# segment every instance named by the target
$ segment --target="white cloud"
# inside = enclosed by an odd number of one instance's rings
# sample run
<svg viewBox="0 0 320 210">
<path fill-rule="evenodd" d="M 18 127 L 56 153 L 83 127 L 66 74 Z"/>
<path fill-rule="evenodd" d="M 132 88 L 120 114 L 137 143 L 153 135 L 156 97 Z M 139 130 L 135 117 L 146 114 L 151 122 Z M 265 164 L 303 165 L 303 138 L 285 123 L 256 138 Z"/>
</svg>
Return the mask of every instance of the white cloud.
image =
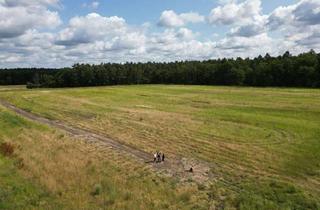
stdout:
<svg viewBox="0 0 320 210">
<path fill-rule="evenodd" d="M 317 29 L 319 30 L 314 31 L 309 35 L 301 39 L 297 39 L 296 42 L 300 45 L 301 45 L 307 48 L 308 49 L 312 49 L 310 48 L 316 49 L 320 49 L 320 28 Z"/>
<path fill-rule="evenodd" d="M 214 54 L 215 43 L 210 41 L 202 42 L 195 39 L 197 34 L 186 28 L 179 29 L 166 29 L 164 32 L 156 34 L 152 34 L 147 44 L 146 49 L 147 49 L 146 54 L 147 59 L 151 60 L 162 61 L 188 60 L 200 60 L 212 58 Z"/>
<path fill-rule="evenodd" d="M 32 29 L 47 28 L 51 29 L 56 27 L 61 24 L 60 18 L 57 12 L 51 11 L 47 9 L 45 5 L 49 4 L 52 5 L 57 3 L 57 1 L 44 0 L 40 1 L 32 0 L 34 1 L 21 1 L 15 0 L 13 1 L 2 1 L 0 4 L 0 38 L 10 38 L 19 36 L 25 33 L 27 30 Z"/>
<path fill-rule="evenodd" d="M 96 1 L 94 1 L 90 3 L 84 3 L 83 2 L 82 7 L 91 8 L 89 9 L 94 9 L 94 10 L 98 8 L 100 6 L 100 2 Z"/>
<path fill-rule="evenodd" d="M 204 22 L 205 18 L 197 13 L 193 12 L 178 14 L 171 10 L 166 10 L 164 11 L 163 11 L 160 17 L 159 23 L 157 23 L 161 26 L 168 27 L 179 27 L 184 26 L 189 23 L 195 23 Z"/>
<path fill-rule="evenodd" d="M 274 30 L 278 29 L 279 27 L 283 25 L 287 25 L 291 24 L 294 20 L 294 16 L 292 13 L 295 7 L 295 5 L 291 5 L 287 7 L 283 7 L 281 6 L 277 8 L 269 15 L 268 20 L 268 24 L 271 29 Z"/>
<path fill-rule="evenodd" d="M 266 32 L 266 27 L 265 27 L 268 16 L 262 14 L 261 0 L 247 0 L 240 3 L 234 0 L 232 1 L 224 1 L 223 5 L 217 7 L 212 10 L 208 18 L 208 22 L 213 25 L 229 25 L 233 26 L 233 27 L 228 35 L 232 36 L 249 37 L 255 36 Z"/>
<path fill-rule="evenodd" d="M 235 0 L 221 0 L 223 4 L 213 9 L 208 19 L 209 24 L 218 25 L 223 24 L 229 31 L 225 36 L 221 33 L 207 36 L 187 28 L 186 24 L 204 22 L 204 17 L 194 12 L 178 14 L 171 10 L 163 11 L 158 24 L 165 27 L 154 30 L 154 23 L 146 22 L 139 25 L 129 25 L 124 18 L 116 16 L 109 17 L 96 13 L 91 13 L 87 15 L 72 17 L 62 28 L 51 30 L 61 23 L 58 12 L 52 9 L 59 4 L 59 0 L 32 0 L 28 1 L 16 0 L 0 0 L 0 67 L 27 67 L 33 66 L 54 67 L 69 66 L 77 62 L 84 63 L 118 62 L 135 61 L 164 61 L 187 60 L 200 60 L 221 57 L 251 57 L 267 53 L 277 55 L 289 50 L 294 54 L 312 49 L 320 50 L 320 22 L 319 18 L 320 10 L 320 2 L 316 0 L 303 0 L 291 5 L 277 8 L 269 14 L 263 14 L 260 0 L 245 0 L 240 2 Z"/>
<path fill-rule="evenodd" d="M 145 50 L 147 39 L 145 32 L 148 28 L 145 24 L 139 27 L 134 27 L 127 24 L 125 19 L 116 16 L 106 17 L 96 13 L 91 13 L 85 16 L 74 17 L 70 20 L 68 26 L 58 33 L 55 40 L 55 44 L 59 46 L 63 46 L 65 58 L 68 62 L 66 63 L 83 62 L 99 63 L 103 61 L 105 62 L 109 59 L 115 62 L 124 62 L 128 59 L 135 59 L 139 54 L 142 58 Z"/>
<path fill-rule="evenodd" d="M 41 33 L 36 30 L 29 30 L 24 34 L 15 38 L 0 41 L 0 55 L 3 57 L 0 61 L 0 65 L 8 65 L 9 62 L 11 66 L 18 67 L 43 66 L 51 65 L 53 63 L 58 61 L 57 57 L 61 54 L 61 47 L 53 45 L 54 38 L 54 34 L 50 33 Z M 13 60 L 17 60 L 13 63 L 12 62 Z"/>
<path fill-rule="evenodd" d="M 301 22 L 305 24 L 312 25 L 316 25 L 320 24 L 320 1 L 318 0 L 302 0 L 297 6 L 293 12 L 296 21 Z"/>
<path fill-rule="evenodd" d="M 246 24 L 251 23 L 254 21 L 261 19 L 261 12 L 262 10 L 261 5 L 261 1 L 259 0 L 247 0 L 243 2 L 238 4 L 236 1 L 229 1 L 225 2 L 225 4 L 221 6 L 219 6 L 213 9 L 212 10 L 208 18 L 209 23 L 212 24 L 233 25 L 231 24 Z"/>
<path fill-rule="evenodd" d="M 100 3 L 96 1 L 94 1 L 93 3 L 92 1 L 92 5 L 91 3 L 92 8 L 97 9 L 99 7 Z"/>
<path fill-rule="evenodd" d="M 316 0 L 302 0 L 297 3 L 293 5 L 290 5 L 286 7 L 282 7 L 282 6 L 275 9 L 270 15 L 268 21 L 269 26 L 274 30 L 278 29 L 280 27 L 285 26 L 300 27 L 308 25 L 319 25 L 320 23 L 320 1 Z"/>
<path fill-rule="evenodd" d="M 196 34 L 192 31 L 190 29 L 184 28 L 180 28 L 177 33 L 176 36 L 184 40 L 191 40 L 193 39 L 198 35 Z"/>
<path fill-rule="evenodd" d="M 232 37 L 227 37 L 220 40 L 217 45 L 220 49 L 240 49 L 245 51 L 246 50 L 254 48 L 260 48 L 263 46 L 267 46 L 271 44 L 272 43 L 272 39 L 265 33 L 263 34 L 252 37 L 242 37 L 238 36 Z"/>
<path fill-rule="evenodd" d="M 0 3 L 1 4 L 5 6 L 13 7 L 20 6 L 41 6 L 39 5 L 46 6 L 57 6 L 59 4 L 59 0 L 1 0 Z"/>
<path fill-rule="evenodd" d="M 259 55 L 264 55 L 268 53 L 272 55 L 276 55 L 283 54 L 287 50 L 293 47 L 292 42 L 285 42 L 280 39 L 276 39 L 269 36 L 265 33 L 263 33 L 258 35 L 250 37 L 242 37 L 238 36 L 226 37 L 220 40 L 216 44 L 216 48 L 218 49 L 217 54 L 218 57 L 255 57 Z"/>
<path fill-rule="evenodd" d="M 153 36 L 149 37 L 153 44 L 161 44 L 159 45 L 166 44 L 179 43 L 179 41 L 186 41 L 191 40 L 195 38 L 197 34 L 196 34 L 192 31 L 189 29 L 185 28 L 182 28 L 178 29 L 167 29 L 163 31 L 165 32 L 154 34 L 151 35 Z"/>
<path fill-rule="evenodd" d="M 188 12 L 190 13 L 183 13 L 179 15 L 182 20 L 186 23 L 195 23 L 204 22 L 205 19 L 204 16 L 202 16 L 197 13 L 193 12 Z"/>
<path fill-rule="evenodd" d="M 79 44 L 88 43 L 118 35 L 126 33 L 127 27 L 126 23 L 124 19 L 116 16 L 108 17 L 104 17 L 96 13 L 91 13 L 86 16 L 82 17 L 75 17 L 70 20 L 68 26 L 59 33 L 56 42 L 57 44 L 70 46 Z"/>
<path fill-rule="evenodd" d="M 112 44 L 110 49 L 115 50 L 124 50 L 137 49 L 142 48 L 139 50 L 143 49 L 146 41 L 146 39 L 145 35 L 138 32 L 131 32 L 133 33 L 128 33 L 124 34 L 121 36 L 117 36 L 112 40 Z"/>
<path fill-rule="evenodd" d="M 318 31 L 320 31 L 320 1 L 316 0 L 301 0 L 295 4 L 284 7 L 279 7 L 274 10 L 268 17 L 267 26 L 271 31 L 275 31 L 279 32 L 284 35 L 284 39 L 292 42 L 301 49 L 307 49 L 306 47 L 317 49 L 320 49 L 320 47 L 317 43 L 319 40 L 317 36 L 319 34 Z"/>
<path fill-rule="evenodd" d="M 251 24 L 245 25 L 234 28 L 231 29 L 231 31 L 230 35 L 234 36 L 249 37 L 255 36 L 263 33 L 266 32 L 266 28 L 264 23 L 253 23 Z"/>
</svg>

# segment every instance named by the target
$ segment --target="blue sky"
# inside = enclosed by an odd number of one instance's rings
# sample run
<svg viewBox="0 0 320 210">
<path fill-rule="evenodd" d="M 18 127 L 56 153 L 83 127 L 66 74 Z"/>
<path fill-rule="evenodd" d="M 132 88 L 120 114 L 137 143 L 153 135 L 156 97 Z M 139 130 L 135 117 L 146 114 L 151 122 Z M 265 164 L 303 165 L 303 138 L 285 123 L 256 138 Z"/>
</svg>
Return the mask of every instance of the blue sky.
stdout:
<svg viewBox="0 0 320 210">
<path fill-rule="evenodd" d="M 178 13 L 183 13 L 193 11 L 204 15 L 209 14 L 212 9 L 220 5 L 219 0 L 146 0 L 103 0 L 99 1 L 77 0 L 62 0 L 63 9 L 61 11 L 61 15 L 65 23 L 73 16 L 82 16 L 92 12 L 96 12 L 105 16 L 119 16 L 125 18 L 128 23 L 136 25 L 142 24 L 146 22 L 150 22 L 156 25 L 162 12 L 165 10 L 173 10 Z M 271 13 L 276 8 L 280 6 L 286 6 L 298 2 L 294 0 L 264 0 L 262 3 L 263 13 Z M 228 30 L 223 27 L 209 27 L 205 24 L 191 25 L 190 28 L 201 31 L 201 33 L 207 36 L 214 33 L 224 33 Z M 99 2 L 99 8 L 84 7 L 84 4 L 90 5 L 94 2 Z M 160 30 L 156 26 L 153 30 Z"/>
<path fill-rule="evenodd" d="M 267 53 L 278 55 L 288 50 L 295 54 L 313 49 L 317 51 L 320 49 L 320 0 L 314 0 L 179 0 L 52 0 L 0 0 L 0 67 L 54 67 L 69 66 L 78 63 L 124 62 L 131 61 L 136 62 L 190 60 L 200 60 L 227 57 L 252 57 Z"/>
<path fill-rule="evenodd" d="M 219 1 L 211 0 L 140 0 L 103 0 L 99 1 L 99 7 L 96 9 L 88 8 L 84 8 L 82 4 L 89 4 L 95 1 L 81 0 L 63 0 L 61 2 L 64 8 L 61 12 L 62 17 L 66 21 L 71 17 L 78 15 L 84 15 L 90 12 L 95 11 L 106 16 L 115 16 L 113 15 L 124 17 L 129 23 L 134 24 L 140 24 L 147 21 L 152 21 L 156 22 L 163 10 L 173 10 L 178 13 L 194 11 L 203 14 L 209 14 L 211 10 L 219 5 Z M 264 13 L 269 13 L 279 6 L 285 6 L 296 3 L 298 1 L 290 0 L 265 0 L 261 2 Z"/>
</svg>

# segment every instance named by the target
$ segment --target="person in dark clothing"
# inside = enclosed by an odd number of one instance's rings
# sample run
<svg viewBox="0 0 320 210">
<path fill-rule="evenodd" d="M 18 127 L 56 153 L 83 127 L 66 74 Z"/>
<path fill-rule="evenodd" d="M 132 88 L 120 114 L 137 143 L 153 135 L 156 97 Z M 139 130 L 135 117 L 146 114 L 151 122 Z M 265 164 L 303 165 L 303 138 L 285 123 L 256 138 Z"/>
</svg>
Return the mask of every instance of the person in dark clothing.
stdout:
<svg viewBox="0 0 320 210">
<path fill-rule="evenodd" d="M 165 156 L 163 152 L 162 156 L 162 160 L 164 163 L 165 159 Z"/>
<path fill-rule="evenodd" d="M 161 153 L 159 153 L 161 152 L 157 153 L 157 162 L 161 162 Z"/>
<path fill-rule="evenodd" d="M 192 166 L 189 170 L 190 173 L 193 173 L 193 168 Z"/>
</svg>

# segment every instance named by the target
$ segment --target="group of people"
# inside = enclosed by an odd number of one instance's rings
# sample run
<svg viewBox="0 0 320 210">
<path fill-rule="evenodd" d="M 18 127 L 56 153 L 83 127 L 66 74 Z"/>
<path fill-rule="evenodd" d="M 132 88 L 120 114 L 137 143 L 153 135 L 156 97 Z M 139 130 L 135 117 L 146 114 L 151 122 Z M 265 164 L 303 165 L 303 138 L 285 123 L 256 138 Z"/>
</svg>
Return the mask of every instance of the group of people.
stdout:
<svg viewBox="0 0 320 210">
<path fill-rule="evenodd" d="M 165 160 L 165 154 L 157 151 L 157 152 L 153 154 L 154 157 L 153 162 L 156 163 L 164 162 Z M 193 173 L 194 171 L 193 167 L 189 168 L 191 169 L 185 170 L 188 172 Z"/>
<path fill-rule="evenodd" d="M 165 161 L 165 157 L 164 153 L 159 152 L 155 152 L 157 153 L 154 153 L 154 163 L 164 162 Z"/>
</svg>

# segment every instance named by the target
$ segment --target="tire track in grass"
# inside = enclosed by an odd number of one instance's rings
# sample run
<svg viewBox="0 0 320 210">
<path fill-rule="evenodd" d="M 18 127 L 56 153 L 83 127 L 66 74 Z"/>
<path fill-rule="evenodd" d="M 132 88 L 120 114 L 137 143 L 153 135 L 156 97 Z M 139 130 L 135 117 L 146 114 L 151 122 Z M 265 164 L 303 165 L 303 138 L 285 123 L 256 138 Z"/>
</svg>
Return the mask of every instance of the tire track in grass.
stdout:
<svg viewBox="0 0 320 210">
<path fill-rule="evenodd" d="M 91 142 L 96 142 L 101 144 L 106 147 L 128 154 L 146 163 L 152 163 L 152 167 L 156 170 L 174 177 L 180 178 L 181 180 L 185 180 L 191 178 L 198 183 L 202 183 L 208 181 L 211 174 L 210 171 L 210 164 L 202 161 L 197 160 L 192 161 L 197 163 L 196 167 L 200 170 L 195 170 L 194 173 L 188 173 L 185 168 L 185 165 L 182 160 L 187 158 L 175 157 L 166 157 L 166 161 L 160 164 L 153 164 L 153 155 L 130 145 L 124 144 L 112 139 L 84 128 L 75 127 L 68 125 L 61 121 L 51 120 L 24 110 L 17 107 L 1 99 L 0 100 L 0 105 L 14 112 L 19 115 L 32 121 L 52 127 L 64 131 L 72 136 L 83 139 L 90 143 Z M 204 171 L 199 167 L 208 168 L 208 171 Z"/>
<path fill-rule="evenodd" d="M 127 152 L 134 155 L 135 156 L 142 160 L 146 161 L 152 159 L 151 155 L 145 152 L 129 146 L 127 145 L 122 144 L 116 141 L 101 135 L 94 133 L 83 128 L 73 127 L 69 126 L 60 121 L 57 121 L 51 120 L 23 110 L 7 102 L 1 100 L 0 103 L 3 106 L 9 109 L 19 115 L 30 120 L 35 121 L 42 124 L 49 125 L 50 127 L 54 127 L 67 132 L 68 133 L 74 135 L 72 136 L 81 137 L 90 140 L 97 140 L 104 143 L 113 148 L 119 150 Z"/>
<path fill-rule="evenodd" d="M 192 159 L 190 163 L 195 168 L 194 173 L 190 173 L 186 172 L 185 165 L 182 160 L 186 158 L 167 157 L 166 162 L 159 164 L 152 164 L 153 169 L 161 173 L 184 180 L 188 180 L 191 178 L 198 183 L 207 183 L 207 181 L 216 181 L 223 184 L 231 190 L 239 193 L 244 190 L 231 181 L 229 181 L 221 176 L 221 172 L 216 171 L 217 167 L 225 168 L 234 169 L 234 165 L 230 162 L 232 158 L 223 155 L 221 151 L 217 153 L 222 157 L 227 159 L 229 163 L 211 163 L 201 160 Z M 133 156 L 143 162 L 149 162 L 153 159 L 152 154 L 146 152 L 129 145 L 124 144 L 88 129 L 70 126 L 63 122 L 48 119 L 38 115 L 28 112 L 0 99 L 0 105 L 1 105 L 14 112 L 19 115 L 32 121 L 47 125 L 64 131 L 72 136 L 86 140 L 88 142 L 95 142 L 102 146 L 117 150 Z M 201 167 L 208 167 L 209 171 L 204 173 L 201 171 Z M 229 155 L 235 151 L 227 149 Z M 217 173 L 215 174 L 209 169 L 213 169 Z"/>
</svg>

